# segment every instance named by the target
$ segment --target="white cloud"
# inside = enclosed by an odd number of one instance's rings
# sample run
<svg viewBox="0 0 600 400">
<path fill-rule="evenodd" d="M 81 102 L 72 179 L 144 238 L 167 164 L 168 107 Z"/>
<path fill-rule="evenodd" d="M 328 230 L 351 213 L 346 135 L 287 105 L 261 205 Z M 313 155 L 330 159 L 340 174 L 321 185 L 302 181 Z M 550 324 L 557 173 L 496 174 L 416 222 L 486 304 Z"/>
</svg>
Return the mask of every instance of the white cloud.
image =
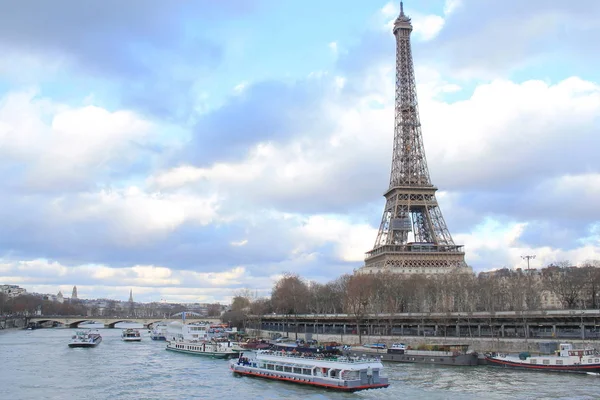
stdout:
<svg viewBox="0 0 600 400">
<path fill-rule="evenodd" d="M 308 218 L 304 225 L 299 228 L 300 234 L 309 240 L 305 243 L 309 248 L 315 245 L 322 245 L 328 243 L 334 244 L 337 257 L 344 261 L 351 262 L 362 262 L 365 256 L 365 252 L 371 248 L 378 230 L 364 223 L 356 224 L 345 221 L 335 216 L 325 216 L 315 215 Z"/>
<path fill-rule="evenodd" d="M 462 0 L 446 0 L 444 6 L 444 15 L 447 16 L 453 13 L 457 9 L 462 6 L 463 6 L 463 4 Z"/>
<path fill-rule="evenodd" d="M 225 271 L 204 273 L 149 265 L 137 265 L 121 268 L 113 268 L 103 265 L 84 265 L 67 267 L 59 263 L 41 259 L 28 261 L 5 261 L 0 264 L 0 281 L 18 283 L 27 287 L 29 291 L 54 294 L 61 290 L 68 296 L 73 285 L 65 285 L 64 282 L 74 282 L 78 288 L 79 298 L 96 298 L 101 291 L 113 294 L 115 299 L 121 297 L 132 288 L 137 301 L 146 301 L 164 298 L 170 301 L 228 301 L 230 294 L 226 288 L 236 285 L 256 283 L 256 288 L 262 291 L 271 289 L 272 278 L 255 278 L 242 265 Z M 93 285 L 87 284 L 92 279 Z"/>
<path fill-rule="evenodd" d="M 425 41 L 431 40 L 437 36 L 442 29 L 444 25 L 445 21 L 443 17 L 436 15 L 423 15 L 415 14 L 412 21 L 413 27 L 413 31 L 415 35 Z"/>
<path fill-rule="evenodd" d="M 134 161 L 137 154 L 135 150 L 137 141 L 142 141 L 149 135 L 153 128 L 152 124 L 142 119 L 134 113 L 126 110 L 113 112 L 94 106 L 74 108 L 37 97 L 35 91 L 8 93 L 0 102 L 0 154 L 4 157 L 0 164 L 9 164 L 18 163 L 26 166 L 25 177 L 27 187 L 49 188 L 57 185 L 63 187 L 76 183 L 86 182 L 96 174 L 109 170 L 111 163 L 129 163 Z"/>
<path fill-rule="evenodd" d="M 338 53 L 338 43 L 334 41 L 328 44 L 328 46 L 333 53 L 336 54 Z"/>
<path fill-rule="evenodd" d="M 110 228 L 111 239 L 126 246 L 143 243 L 148 240 L 167 235 L 184 223 L 189 222 L 205 226 L 218 219 L 218 198 L 214 195 L 203 197 L 178 193 L 171 193 L 165 194 L 144 192 L 136 187 L 130 187 L 123 190 L 105 190 L 94 193 L 82 194 L 75 202 L 59 199 L 53 203 L 52 217 L 65 223 L 91 222 L 105 222 Z"/>
</svg>

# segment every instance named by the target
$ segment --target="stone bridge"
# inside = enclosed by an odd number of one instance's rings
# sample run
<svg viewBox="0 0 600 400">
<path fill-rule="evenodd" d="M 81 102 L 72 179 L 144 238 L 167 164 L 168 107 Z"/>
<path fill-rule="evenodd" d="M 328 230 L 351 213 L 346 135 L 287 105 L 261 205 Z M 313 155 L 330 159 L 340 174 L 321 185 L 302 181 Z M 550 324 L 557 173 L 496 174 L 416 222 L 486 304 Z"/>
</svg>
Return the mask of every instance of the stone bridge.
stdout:
<svg viewBox="0 0 600 400">
<path fill-rule="evenodd" d="M 115 325 L 122 322 L 129 322 L 142 324 L 145 327 L 149 327 L 156 323 L 161 322 L 169 323 L 175 321 L 182 321 L 181 317 L 165 318 L 135 318 L 131 317 L 115 318 L 88 317 L 78 316 L 47 316 L 45 317 L 33 317 L 29 319 L 28 323 L 35 323 L 43 325 L 51 323 L 57 323 L 61 324 L 65 327 L 72 328 L 77 328 L 79 324 L 86 323 L 101 323 L 107 328 L 115 328 Z M 216 324 L 221 323 L 220 319 L 204 317 L 188 316 L 185 321 L 186 323 L 197 322 L 206 322 Z"/>
</svg>

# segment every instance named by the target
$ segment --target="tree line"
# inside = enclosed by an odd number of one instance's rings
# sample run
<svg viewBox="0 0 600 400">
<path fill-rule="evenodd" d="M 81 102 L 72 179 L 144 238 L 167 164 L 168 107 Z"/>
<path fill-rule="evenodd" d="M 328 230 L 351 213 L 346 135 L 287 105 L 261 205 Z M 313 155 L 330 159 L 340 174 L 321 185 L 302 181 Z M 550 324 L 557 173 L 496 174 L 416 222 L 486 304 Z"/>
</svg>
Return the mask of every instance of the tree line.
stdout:
<svg viewBox="0 0 600 400">
<path fill-rule="evenodd" d="M 297 274 L 286 273 L 274 284 L 270 297 L 253 297 L 248 289 L 235 294 L 230 311 L 223 318 L 241 326 L 248 315 L 258 316 L 273 313 L 286 315 L 291 317 L 301 314 L 327 314 L 346 313 L 355 316 L 358 322 L 365 314 L 376 313 L 438 312 L 517 311 L 559 308 L 597 309 L 600 305 L 600 261 L 590 261 L 574 268 L 569 261 L 562 261 L 538 270 L 504 269 L 476 274 L 464 273 L 452 273 L 429 276 L 413 274 L 407 275 L 388 272 L 372 274 L 346 274 L 326 283 L 307 281 Z M 553 306 L 549 300 L 553 298 L 558 301 Z"/>
</svg>

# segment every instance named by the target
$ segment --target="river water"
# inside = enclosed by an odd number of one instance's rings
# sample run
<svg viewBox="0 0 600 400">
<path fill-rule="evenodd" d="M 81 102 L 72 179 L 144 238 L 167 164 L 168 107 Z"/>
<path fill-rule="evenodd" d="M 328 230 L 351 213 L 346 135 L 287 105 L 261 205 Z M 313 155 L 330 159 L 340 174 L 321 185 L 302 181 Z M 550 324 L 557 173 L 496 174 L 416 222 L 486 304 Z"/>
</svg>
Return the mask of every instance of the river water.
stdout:
<svg viewBox="0 0 600 400">
<path fill-rule="evenodd" d="M 149 399 L 414 399 L 600 399 L 600 376 L 514 371 L 485 366 L 475 367 L 449 367 L 405 364 L 385 364 L 391 384 L 389 388 L 365 391 L 351 394 L 330 392 L 291 384 L 244 377 L 234 377 L 228 369 L 228 361 L 211 359 L 165 351 L 165 342 L 151 341 L 147 330 L 143 330 L 143 341 L 138 343 L 120 341 L 120 329 L 102 329 L 103 342 L 94 349 L 68 348 L 67 344 L 74 329 L 41 329 L 32 331 L 14 330 L 0 332 L 0 399 Z"/>
</svg>

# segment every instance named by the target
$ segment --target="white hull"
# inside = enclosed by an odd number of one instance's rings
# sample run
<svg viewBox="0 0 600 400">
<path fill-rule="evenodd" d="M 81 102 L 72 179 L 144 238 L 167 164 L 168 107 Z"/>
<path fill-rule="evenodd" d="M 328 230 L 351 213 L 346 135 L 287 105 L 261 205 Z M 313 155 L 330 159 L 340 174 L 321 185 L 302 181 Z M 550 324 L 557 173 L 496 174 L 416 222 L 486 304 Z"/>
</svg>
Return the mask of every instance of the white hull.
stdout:
<svg viewBox="0 0 600 400">
<path fill-rule="evenodd" d="M 205 356 L 215 358 L 221 358 L 226 359 L 238 357 L 239 352 L 231 347 L 224 343 L 201 342 L 181 341 L 168 341 L 165 349 L 169 350 L 189 354 Z"/>
<path fill-rule="evenodd" d="M 127 342 L 139 342 L 143 339 L 140 337 L 124 337 L 120 340 Z"/>
</svg>

